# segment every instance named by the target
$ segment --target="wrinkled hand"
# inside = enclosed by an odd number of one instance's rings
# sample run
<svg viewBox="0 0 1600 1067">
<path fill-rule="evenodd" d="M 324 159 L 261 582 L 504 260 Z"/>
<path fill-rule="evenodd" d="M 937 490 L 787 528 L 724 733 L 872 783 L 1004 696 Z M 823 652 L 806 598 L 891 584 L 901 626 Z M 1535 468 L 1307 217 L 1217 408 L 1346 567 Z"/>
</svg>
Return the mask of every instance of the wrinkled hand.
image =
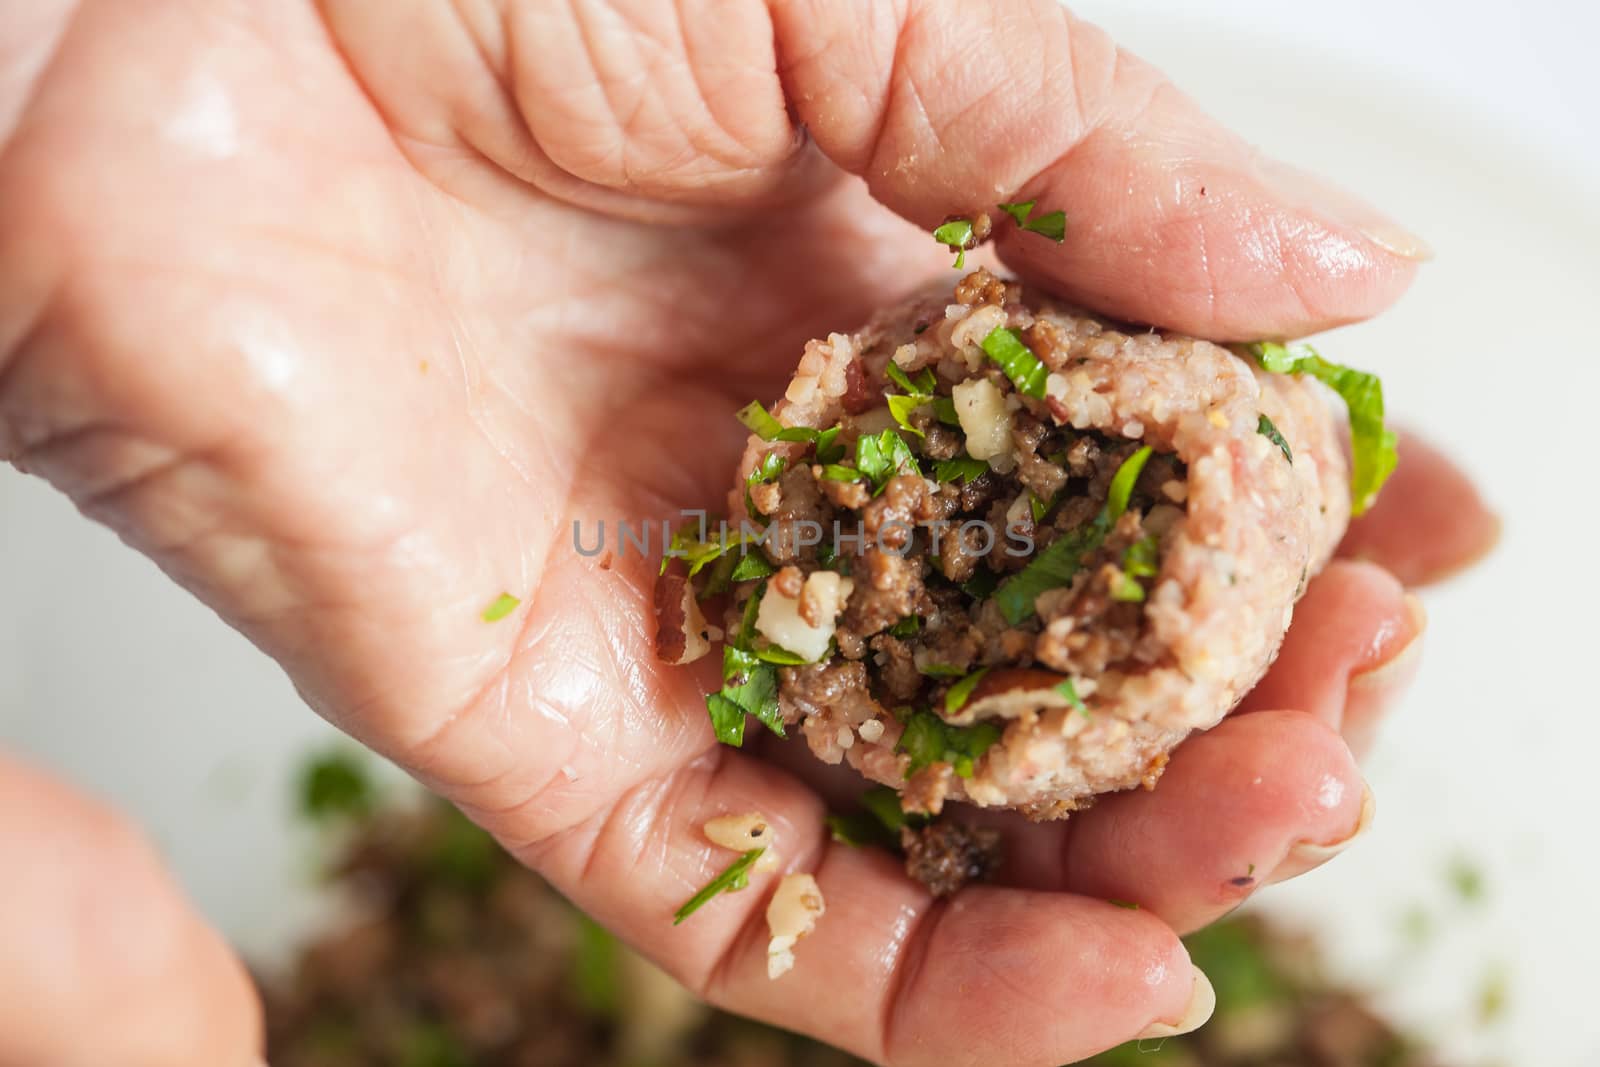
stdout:
<svg viewBox="0 0 1600 1067">
<path fill-rule="evenodd" d="M 714 746 L 701 699 L 715 672 L 660 669 L 652 659 L 648 563 L 628 552 L 606 568 L 572 550 L 572 522 L 672 516 L 685 501 L 715 502 L 744 435 L 728 415 L 749 398 L 776 394 L 808 336 L 851 325 L 949 262 L 925 232 L 948 213 L 1031 196 L 1071 218 L 1064 245 L 1011 232 L 997 246 L 1008 266 L 1098 311 L 1223 339 L 1300 334 L 1376 313 L 1409 284 L 1421 246 L 1371 210 L 1255 153 L 1140 62 L 1046 0 L 479 2 L 40 0 L 0 14 L 0 455 L 50 480 L 281 661 L 314 708 L 455 801 L 566 893 L 709 999 L 891 1063 L 1060 1064 L 1186 1016 L 1198 986 L 1176 933 L 1213 920 L 1265 882 L 1317 863 L 1358 827 L 1365 791 L 1340 726 L 1365 734 L 1406 676 L 1423 620 L 1398 581 L 1372 563 L 1339 562 L 1312 585 L 1278 666 L 1242 714 L 1181 747 L 1158 791 L 1113 797 L 1068 824 L 1018 829 L 1006 881 L 936 905 L 886 857 L 828 844 L 817 791 L 769 762 Z M 243 977 L 119 822 L 18 768 L 1 769 L 0 848 L 22 857 L 0 887 L 0 941 L 31 946 L 0 964 L 0 1060 L 29 1063 L 249 1063 L 258 1025 Z M 731 858 L 700 837 L 705 817 L 752 808 L 773 818 L 786 868 L 817 872 L 829 912 L 781 982 L 765 979 L 763 914 L 770 874 L 674 928 L 671 911 Z M 1493 525 L 1459 475 L 1414 441 L 1384 502 L 1352 541 L 1411 581 L 1459 566 L 1486 547 Z M 523 599 L 511 618 L 487 625 L 479 612 L 504 589 Z"/>
</svg>

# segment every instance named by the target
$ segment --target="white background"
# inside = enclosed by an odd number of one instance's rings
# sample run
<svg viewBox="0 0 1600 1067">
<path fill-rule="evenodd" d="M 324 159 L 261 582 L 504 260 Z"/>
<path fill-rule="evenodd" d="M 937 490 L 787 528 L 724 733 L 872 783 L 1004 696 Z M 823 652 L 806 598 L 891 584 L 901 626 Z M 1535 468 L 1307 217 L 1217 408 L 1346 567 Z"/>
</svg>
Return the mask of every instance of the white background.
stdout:
<svg viewBox="0 0 1600 1067">
<path fill-rule="evenodd" d="M 1238 0 L 1196 7 L 1171 0 L 1092 0 L 1078 5 L 1253 140 L 1359 190 L 1427 237 L 1438 253 L 1406 300 L 1384 320 L 1331 334 L 1322 347 L 1336 358 L 1383 370 L 1392 410 L 1454 449 L 1484 483 L 1508 534 L 1491 564 L 1426 596 L 1432 619 L 1423 678 L 1367 768 L 1381 808 L 1375 831 L 1340 862 L 1269 895 L 1270 909 L 1323 932 L 1341 970 L 1381 985 L 1392 1009 L 1470 1057 L 1543 1067 L 1587 1067 L 1600 1062 L 1595 896 L 1600 882 L 1592 763 L 1600 737 L 1594 536 L 1599 518 L 1591 457 L 1600 371 L 1593 318 L 1600 305 L 1600 214 L 1593 191 L 1600 173 L 1600 5 L 1541 0 L 1511 7 L 1472 3 L 1345 0 L 1331 5 Z M 309 743 L 332 732 L 303 708 L 279 671 L 212 616 L 43 485 L 0 469 L 0 741 L 118 802 L 149 828 L 201 906 L 249 952 L 276 955 L 311 913 L 305 885 L 309 847 L 289 829 L 288 775 Z M 1488 973 L 1507 972 L 1510 1011 L 1496 1026 L 1477 1026 L 1473 1003 Z M 1486 900 L 1474 907 L 1454 899 L 1444 872 L 1457 856 L 1469 856 L 1486 879 Z M 1418 949 L 1404 948 L 1402 917 L 1421 906 L 1443 927 Z"/>
</svg>

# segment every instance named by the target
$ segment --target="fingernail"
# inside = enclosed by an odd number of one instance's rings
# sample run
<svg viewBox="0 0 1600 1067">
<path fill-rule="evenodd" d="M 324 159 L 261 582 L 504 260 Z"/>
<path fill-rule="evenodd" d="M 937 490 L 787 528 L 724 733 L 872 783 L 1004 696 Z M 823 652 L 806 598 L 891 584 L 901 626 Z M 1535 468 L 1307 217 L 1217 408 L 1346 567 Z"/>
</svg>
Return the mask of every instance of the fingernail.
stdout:
<svg viewBox="0 0 1600 1067">
<path fill-rule="evenodd" d="M 1190 1000 L 1183 1017 L 1175 1023 L 1155 1022 L 1137 1035 L 1136 1040 L 1141 1040 L 1174 1037 L 1196 1031 L 1211 1018 L 1216 1006 L 1216 996 L 1213 986 L 1205 974 L 1197 968 L 1193 968 L 1194 982 Z"/>
<path fill-rule="evenodd" d="M 1322 216 L 1335 223 L 1355 229 L 1370 241 L 1389 253 L 1418 262 L 1430 260 L 1434 255 L 1433 249 L 1425 240 L 1400 225 L 1363 200 L 1343 189 L 1309 172 L 1275 161 L 1265 161 L 1262 166 L 1263 175 L 1276 192 L 1292 205 Z"/>
<path fill-rule="evenodd" d="M 1342 839 L 1330 844 L 1301 843 L 1292 847 L 1280 869 L 1298 867 L 1303 870 L 1323 863 L 1347 849 L 1352 843 L 1369 829 L 1375 817 L 1375 798 L 1370 788 L 1364 785 L 1360 813 L 1354 829 Z"/>
<path fill-rule="evenodd" d="M 1433 259 L 1436 255 L 1431 245 L 1419 236 L 1393 223 L 1385 221 L 1365 224 L 1358 227 L 1364 236 L 1390 253 L 1418 262 L 1425 262 Z"/>
<path fill-rule="evenodd" d="M 1404 596 L 1403 603 L 1408 614 L 1412 637 L 1384 662 L 1374 667 L 1351 675 L 1348 684 L 1351 689 L 1382 689 L 1412 670 L 1421 654 L 1423 645 L 1422 639 L 1428 624 L 1426 608 L 1416 595 L 1408 592 Z"/>
</svg>

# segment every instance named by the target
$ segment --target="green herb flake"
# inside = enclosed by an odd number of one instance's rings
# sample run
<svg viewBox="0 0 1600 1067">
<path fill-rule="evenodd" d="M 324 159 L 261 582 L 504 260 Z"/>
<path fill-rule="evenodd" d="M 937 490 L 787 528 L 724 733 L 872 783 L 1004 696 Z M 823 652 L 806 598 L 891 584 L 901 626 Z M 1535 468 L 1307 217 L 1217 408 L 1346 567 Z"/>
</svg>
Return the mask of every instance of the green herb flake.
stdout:
<svg viewBox="0 0 1600 1067">
<path fill-rule="evenodd" d="M 1140 905 L 1134 902 L 1118 899 L 1111 899 L 1107 902 L 1119 908 L 1127 910 L 1140 910 Z"/>
<path fill-rule="evenodd" d="M 1349 415 L 1352 453 L 1351 500 L 1352 515 L 1360 515 L 1370 507 L 1398 462 L 1398 439 L 1394 432 L 1386 428 L 1383 392 L 1380 379 L 1375 375 L 1326 361 L 1308 344 L 1287 345 L 1271 342 L 1259 342 L 1244 348 L 1269 373 L 1307 374 L 1324 383 L 1344 400 Z"/>
<path fill-rule="evenodd" d="M 777 669 L 772 660 L 785 656 L 801 661 L 785 650 L 769 648 L 758 651 L 752 647 L 755 632 L 754 625 L 764 587 L 760 588 L 746 600 L 739 634 L 723 647 L 723 686 L 718 692 L 707 694 L 706 704 L 717 741 L 736 747 L 742 746 L 746 715 L 753 716 L 780 737 L 786 736 L 777 697 Z"/>
<path fill-rule="evenodd" d="M 954 402 L 951 397 L 937 396 L 932 401 L 935 415 L 938 421 L 947 426 L 960 427 L 960 420 L 954 406 Z"/>
<path fill-rule="evenodd" d="M 875 846 L 898 850 L 900 843 L 899 836 L 901 828 L 914 819 L 903 812 L 898 794 L 894 790 L 880 786 L 866 791 L 860 799 L 860 810 L 844 814 L 832 814 L 827 817 L 826 822 L 835 841 L 857 848 Z"/>
<path fill-rule="evenodd" d="M 619 1005 L 619 946 L 615 936 L 586 916 L 579 916 L 578 943 L 571 962 L 571 979 L 574 992 L 579 1002 L 590 1014 L 608 1018 L 617 1017 Z"/>
<path fill-rule="evenodd" d="M 1021 229 L 1044 236 L 1059 244 L 1063 242 L 1066 229 L 1066 217 L 1064 211 L 1056 210 L 1021 223 Z"/>
<path fill-rule="evenodd" d="M 875 492 L 879 492 L 890 478 L 901 472 L 908 472 L 917 475 L 921 473 L 914 455 L 903 438 L 893 430 L 885 430 L 875 435 L 865 435 L 858 439 L 855 458 L 857 469 L 872 481 Z"/>
<path fill-rule="evenodd" d="M 1293 458 L 1290 445 L 1266 414 L 1259 414 L 1257 432 L 1279 448 L 1287 460 L 1292 464 Z"/>
<path fill-rule="evenodd" d="M 1145 445 L 1122 463 L 1115 474 L 1111 483 L 1106 504 L 1106 513 L 1109 523 L 1114 524 L 1126 511 L 1137 481 L 1153 450 L 1151 446 Z"/>
<path fill-rule="evenodd" d="M 754 486 L 776 481 L 787 467 L 787 458 L 775 453 L 767 453 L 757 465 L 746 475 L 745 503 L 748 515 L 753 521 L 760 522 L 764 521 L 764 517 L 754 504 L 751 491 Z"/>
<path fill-rule="evenodd" d="M 749 873 L 754 864 L 765 852 L 765 848 L 757 848 L 745 852 L 679 908 L 674 914 L 674 925 L 680 924 L 712 899 L 725 892 L 733 892 L 745 889 L 749 883 Z"/>
<path fill-rule="evenodd" d="M 844 456 L 846 449 L 835 442 L 841 431 L 841 427 L 837 425 L 817 432 L 814 442 L 814 461 L 819 464 L 828 464 L 833 463 Z"/>
<path fill-rule="evenodd" d="M 922 626 L 922 619 L 918 616 L 913 615 L 902 618 L 891 627 L 888 632 L 898 638 L 905 638 L 915 636 L 921 632 Z"/>
<path fill-rule="evenodd" d="M 811 662 L 802 656 L 775 645 L 770 645 L 755 650 L 754 655 L 763 662 L 777 665 L 788 666 L 799 665 Z"/>
<path fill-rule="evenodd" d="M 949 763 L 958 777 L 970 777 L 979 758 L 1000 738 L 1001 730 L 995 723 L 984 722 L 965 727 L 952 726 L 931 711 L 915 711 L 910 714 L 896 750 L 910 756 L 906 773 L 908 777 L 935 763 Z"/>
<path fill-rule="evenodd" d="M 491 623 L 499 621 L 510 615 L 521 603 L 519 598 L 507 592 L 503 592 L 484 609 L 480 615 L 484 622 Z"/>
<path fill-rule="evenodd" d="M 991 668 L 985 667 L 966 675 L 950 687 L 945 696 L 945 709 L 947 713 L 952 714 L 956 713 L 966 704 L 977 685 Z"/>
<path fill-rule="evenodd" d="M 332 751 L 313 759 L 301 772 L 299 784 L 299 809 L 303 815 L 316 822 L 328 822 L 335 819 L 361 817 L 372 810 L 376 792 L 366 767 L 357 753 L 345 751 Z"/>
<path fill-rule="evenodd" d="M 863 477 L 863 472 L 851 466 L 831 463 L 823 466 L 821 476 L 825 479 L 839 481 L 856 481 Z"/>
<path fill-rule="evenodd" d="M 1486 896 L 1486 882 L 1482 869 L 1465 856 L 1458 856 L 1451 860 L 1446 873 L 1451 887 L 1457 896 L 1463 903 L 1474 905 L 1482 903 Z"/>
<path fill-rule="evenodd" d="M 964 252 L 973 242 L 973 225 L 971 220 L 966 218 L 957 218 L 945 222 L 933 231 L 934 239 L 958 254 L 953 266 L 956 270 L 964 267 Z"/>
<path fill-rule="evenodd" d="M 1030 514 L 1035 525 L 1041 522 L 1047 514 L 1053 502 L 1045 500 L 1030 491 Z"/>
<path fill-rule="evenodd" d="M 937 481 L 944 483 L 959 481 L 963 484 L 970 484 L 989 471 L 989 465 L 984 461 L 965 456 L 959 456 L 951 459 L 939 461 L 934 465 L 934 476 Z"/>
<path fill-rule="evenodd" d="M 830 814 L 824 819 L 832 840 L 852 848 L 862 848 L 876 845 L 891 846 L 893 842 L 880 823 L 867 811 Z"/>
<path fill-rule="evenodd" d="M 1159 550 L 1157 539 L 1152 533 L 1129 546 L 1124 552 L 1121 565 L 1122 570 L 1128 574 L 1137 577 L 1152 577 L 1158 573 L 1157 559 Z"/>
<path fill-rule="evenodd" d="M 885 372 L 887 377 L 908 394 L 926 396 L 932 395 L 937 386 L 937 378 L 932 368 L 925 368 L 916 379 L 911 379 L 901 367 L 891 361 L 886 365 Z"/>
<path fill-rule="evenodd" d="M 1021 394 L 1036 398 L 1043 398 L 1048 369 L 1024 343 L 1016 332 L 1006 327 L 1000 326 L 994 328 L 981 342 L 982 349 L 999 366 Z"/>
<path fill-rule="evenodd" d="M 1069 584 L 1081 568 L 1083 558 L 1101 544 L 1114 523 L 1126 510 L 1135 484 L 1152 451 L 1151 446 L 1144 446 L 1124 461 L 1113 477 L 1105 507 L 1095 519 L 1066 532 L 1037 554 L 1018 572 L 1000 586 L 995 595 L 1002 614 L 1011 625 L 1018 625 L 1033 614 L 1035 602 L 1043 592 Z"/>
<path fill-rule="evenodd" d="M 1121 572 L 1109 591 L 1112 600 L 1119 602 L 1132 603 L 1143 602 L 1145 598 L 1145 590 L 1135 578 L 1125 572 Z"/>
<path fill-rule="evenodd" d="M 743 553 L 729 575 L 729 580 L 734 582 L 751 580 L 767 577 L 776 572 L 776 568 L 761 552 Z"/>
<path fill-rule="evenodd" d="M 664 574 L 672 559 L 683 559 L 687 565 L 690 578 L 696 575 L 707 565 L 753 539 L 731 530 L 719 530 L 716 541 L 699 541 L 697 524 L 689 523 L 674 534 L 667 552 L 662 559 L 658 573 Z"/>
<path fill-rule="evenodd" d="M 965 594 L 974 600 L 981 601 L 994 594 L 1000 582 L 999 576 L 995 572 L 985 569 L 978 572 L 960 587 Z"/>
<path fill-rule="evenodd" d="M 1035 601 L 1043 592 L 1069 584 L 1081 568 L 1083 557 L 1096 548 L 1104 538 L 1108 525 L 1100 518 L 1068 531 L 1038 553 L 1018 572 L 998 587 L 994 595 L 1002 614 L 1010 625 L 1018 625 L 1033 614 Z"/>
<path fill-rule="evenodd" d="M 925 437 L 924 431 L 911 423 L 910 418 L 911 414 L 928 403 L 929 398 L 921 395 L 891 395 L 886 398 L 887 405 L 891 415 L 902 429 L 918 437 Z"/>
<path fill-rule="evenodd" d="M 753 401 L 737 412 L 736 417 L 748 429 L 767 441 L 775 441 L 784 430 L 780 422 L 758 401 Z"/>
<path fill-rule="evenodd" d="M 997 204 L 998 208 L 1009 216 L 1020 226 L 1026 223 L 1031 212 L 1037 203 L 1037 199 L 1031 199 L 1026 201 Z"/>
<path fill-rule="evenodd" d="M 917 671 L 925 676 L 939 678 L 958 678 L 966 674 L 963 668 L 947 664 L 935 663 L 927 663 L 916 667 Z"/>
<path fill-rule="evenodd" d="M 745 709 L 718 691 L 707 695 L 706 704 L 717 742 L 735 747 L 742 747 L 746 718 Z"/>
<path fill-rule="evenodd" d="M 1066 217 L 1064 211 L 1058 210 L 1033 218 L 1031 214 L 1038 201 L 1034 200 L 998 204 L 999 209 L 1009 215 L 1021 229 L 1045 236 L 1058 243 L 1063 242 L 1066 226 Z"/>
<path fill-rule="evenodd" d="M 1065 678 L 1053 687 L 1054 691 L 1064 697 L 1074 709 L 1088 715 L 1089 710 L 1077 692 L 1073 679 Z"/>
<path fill-rule="evenodd" d="M 900 797 L 896 791 L 886 786 L 878 786 L 864 792 L 861 798 L 861 804 L 870 813 L 887 829 L 896 833 L 906 824 L 908 818 L 901 805 Z"/>
</svg>

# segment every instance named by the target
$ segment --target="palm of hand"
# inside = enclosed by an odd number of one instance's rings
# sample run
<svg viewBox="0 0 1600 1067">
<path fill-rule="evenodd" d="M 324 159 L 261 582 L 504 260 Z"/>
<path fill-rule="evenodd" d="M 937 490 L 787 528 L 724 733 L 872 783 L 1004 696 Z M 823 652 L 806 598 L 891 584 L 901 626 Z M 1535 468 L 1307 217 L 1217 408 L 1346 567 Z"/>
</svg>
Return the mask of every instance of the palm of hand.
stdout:
<svg viewBox="0 0 1600 1067">
<path fill-rule="evenodd" d="M 18 395 L 68 357 L 83 378 L 81 404 L 21 429 L 24 463 L 52 475 L 96 463 L 96 483 L 74 487 L 86 507 L 133 534 L 173 574 L 198 584 L 269 649 L 308 668 L 307 694 L 319 708 L 446 787 L 506 774 L 506 780 L 462 797 L 500 807 L 532 799 L 537 781 L 563 766 L 597 799 L 706 746 L 688 686 L 653 671 L 640 562 L 627 556 L 608 574 L 571 550 L 571 522 L 671 517 L 684 502 L 713 499 L 742 433 L 716 415 L 776 386 L 807 336 L 884 298 L 878 279 L 937 264 L 933 246 L 850 188 L 719 231 L 624 222 L 555 201 L 468 152 L 407 142 L 366 97 L 317 21 L 305 12 L 266 41 L 227 26 L 170 35 L 170 65 L 151 85 L 132 54 L 59 86 L 25 115 L 8 180 L 26 187 L 70 152 L 72 178 L 52 186 L 52 217 L 27 224 L 66 276 L 37 330 L 42 341 L 12 370 Z M 527 702 L 572 735 L 565 752 L 527 751 Z M 526 600 L 508 622 L 486 627 L 477 614 L 503 588 Z"/>
<path fill-rule="evenodd" d="M 439 131 L 427 101 L 467 93 L 493 141 L 511 136 L 496 85 L 469 90 L 418 62 L 415 93 L 368 96 L 346 59 L 408 53 L 400 41 L 336 39 L 308 4 L 204 17 L 164 4 L 83 4 L 49 70 L 16 117 L 0 112 L 0 293 L 0 449 L 60 485 L 285 663 L 318 710 L 451 797 L 588 908 L 709 995 L 883 1059 L 940 1057 L 940 1036 L 1050 1063 L 1102 1048 L 1156 1018 L 1180 1018 L 1190 991 L 1181 946 L 1155 915 L 1183 928 L 1209 919 L 1247 893 L 1217 895 L 1243 857 L 1276 865 L 1299 842 L 1347 835 L 1360 795 L 1308 810 L 1287 801 L 1331 778 L 1360 783 L 1339 736 L 1309 716 L 1249 716 L 1187 746 L 1158 796 L 1113 798 L 1071 834 L 1037 827 L 1007 889 L 982 890 L 984 907 L 938 911 L 882 857 L 825 851 L 820 800 L 790 776 L 713 746 L 701 699 L 711 678 L 654 666 L 646 562 L 627 552 L 607 568 L 572 551 L 572 522 L 671 517 L 684 502 L 716 504 L 743 432 L 723 414 L 778 389 L 808 336 L 854 322 L 944 261 L 927 236 L 873 204 L 861 187 L 822 175 L 733 224 L 663 227 L 586 211 L 581 186 L 547 195 Z M 667 925 L 672 907 L 721 862 L 695 836 L 703 815 L 756 808 L 770 813 L 789 866 L 821 872 L 831 916 L 811 952 L 856 980 L 819 994 L 799 1017 L 792 992 L 761 980 L 760 901 L 705 914 L 689 937 Z M 1403 613 L 1397 586 L 1347 574 L 1339 588 L 1366 587 L 1358 630 Z M 1066 994 L 1097 1009 L 1061 1033 L 1027 1005 Z M 1347 674 L 1380 651 L 1370 640 L 1324 679 L 1341 708 Z M 524 600 L 512 618 L 490 626 L 478 614 L 503 589 Z M 1061 891 L 1142 899 L 1146 913 L 1116 910 Z M 1233 796 L 1227 783 L 1251 775 L 1277 789 Z M 1005 1034 L 981 1033 L 962 1021 L 986 1014 Z M 1030 996 L 1007 992 L 1007 976 L 1026 975 Z"/>
</svg>

